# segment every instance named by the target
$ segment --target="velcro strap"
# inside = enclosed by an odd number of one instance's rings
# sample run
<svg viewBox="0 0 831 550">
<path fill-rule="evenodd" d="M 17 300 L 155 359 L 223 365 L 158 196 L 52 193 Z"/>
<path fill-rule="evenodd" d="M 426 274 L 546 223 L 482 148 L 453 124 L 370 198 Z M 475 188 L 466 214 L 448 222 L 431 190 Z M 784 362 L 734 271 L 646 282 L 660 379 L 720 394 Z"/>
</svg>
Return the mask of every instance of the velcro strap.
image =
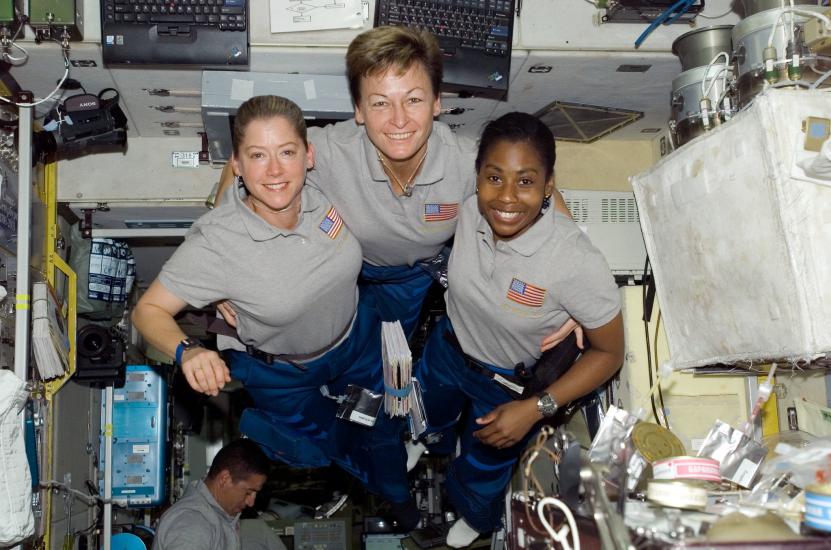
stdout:
<svg viewBox="0 0 831 550">
<path fill-rule="evenodd" d="M 405 387 L 400 389 L 392 388 L 388 386 L 384 386 L 385 393 L 394 397 L 401 398 L 407 397 L 410 393 L 412 388 L 412 383 L 408 383 Z"/>
</svg>

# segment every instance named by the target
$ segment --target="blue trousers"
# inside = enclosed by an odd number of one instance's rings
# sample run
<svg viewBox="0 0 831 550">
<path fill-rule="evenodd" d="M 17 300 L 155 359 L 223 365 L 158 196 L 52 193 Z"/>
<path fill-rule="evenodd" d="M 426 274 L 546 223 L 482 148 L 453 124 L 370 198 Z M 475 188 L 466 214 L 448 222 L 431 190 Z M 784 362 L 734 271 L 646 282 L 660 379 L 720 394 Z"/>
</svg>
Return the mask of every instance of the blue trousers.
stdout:
<svg viewBox="0 0 831 550">
<path fill-rule="evenodd" d="M 406 472 L 406 454 L 402 441 L 402 434 L 406 426 L 403 418 L 390 418 L 382 409 L 379 413 L 374 427 L 366 427 L 335 417 L 339 404 L 321 393 L 320 387 L 326 385 L 331 395 L 342 395 L 350 383 L 378 392 L 383 389 L 383 380 L 380 347 L 380 320 L 377 313 L 366 304 L 361 303 L 351 332 L 345 341 L 319 358 L 302 364 L 306 370 L 277 360 L 269 364 L 243 352 L 231 351 L 230 362 L 232 376 L 241 381 L 256 404 L 256 409 L 246 410 L 241 421 L 240 430 L 259 443 L 270 456 L 296 467 L 320 467 L 329 465 L 332 461 L 363 482 L 368 489 L 395 503 L 405 502 L 410 498 Z"/>
<path fill-rule="evenodd" d="M 400 320 L 405 335 L 409 338 L 413 333 L 417 325 L 423 301 L 432 283 L 433 279 L 429 273 L 417 265 L 413 266 L 390 266 L 386 267 L 376 266 L 364 262 L 359 281 L 361 293 L 361 299 L 373 305 L 378 311 L 383 321 Z"/>
<path fill-rule="evenodd" d="M 536 429 L 531 429 L 524 440 L 508 448 L 499 449 L 482 443 L 473 436 L 473 432 L 483 428 L 475 423 L 475 419 L 512 400 L 512 396 L 499 384 L 486 376 L 467 367 L 464 356 L 444 338 L 444 332 L 453 330 L 449 318 L 443 317 L 428 338 L 423 355 L 416 368 L 416 374 L 423 387 L 423 396 L 429 425 L 428 433 L 442 432 L 443 437 L 438 447 L 430 446 L 431 450 L 450 452 L 455 446 L 455 433 L 459 432 L 461 454 L 450 463 L 446 478 L 446 490 L 451 503 L 470 526 L 480 532 L 488 532 L 500 526 L 504 491 L 510 480 L 515 463 Z M 457 419 L 466 407 L 469 413 L 463 418 L 464 425 L 456 426 Z M 505 374 L 511 371 L 494 367 L 499 372 Z"/>
</svg>

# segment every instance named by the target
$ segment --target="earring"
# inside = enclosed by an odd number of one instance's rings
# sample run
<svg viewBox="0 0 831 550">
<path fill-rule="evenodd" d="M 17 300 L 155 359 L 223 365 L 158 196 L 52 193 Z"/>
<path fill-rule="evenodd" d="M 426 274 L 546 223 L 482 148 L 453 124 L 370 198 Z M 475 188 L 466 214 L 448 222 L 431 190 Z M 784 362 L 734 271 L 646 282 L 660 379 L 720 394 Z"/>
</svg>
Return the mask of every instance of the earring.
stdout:
<svg viewBox="0 0 831 550">
<path fill-rule="evenodd" d="M 235 177 L 235 183 L 238 188 L 244 186 L 244 182 L 242 176 L 239 176 L 239 175 Z"/>
<path fill-rule="evenodd" d="M 550 194 L 545 196 L 542 202 L 541 209 L 542 212 L 545 212 L 550 207 L 551 201 L 551 196 Z"/>
</svg>

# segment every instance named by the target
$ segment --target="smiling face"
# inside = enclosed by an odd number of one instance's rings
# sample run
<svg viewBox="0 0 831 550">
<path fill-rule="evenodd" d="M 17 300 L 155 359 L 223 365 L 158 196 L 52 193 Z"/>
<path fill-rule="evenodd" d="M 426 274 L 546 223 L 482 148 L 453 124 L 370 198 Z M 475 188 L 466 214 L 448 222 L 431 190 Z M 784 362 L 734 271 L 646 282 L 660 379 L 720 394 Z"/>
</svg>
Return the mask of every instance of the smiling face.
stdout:
<svg viewBox="0 0 831 550">
<path fill-rule="evenodd" d="M 495 240 L 510 240 L 524 233 L 536 220 L 541 211 L 543 199 L 552 193 L 554 188 L 553 176 L 546 179 L 547 169 L 536 150 L 529 141 L 517 141 L 501 140 L 493 143 L 486 152 L 477 175 L 478 208 L 490 225 Z"/>
<path fill-rule="evenodd" d="M 307 147 L 295 128 L 284 116 L 252 119 L 246 127 L 241 141 L 232 159 L 232 166 L 235 174 L 242 177 L 249 194 L 255 201 L 254 211 L 268 222 L 275 211 L 298 212 L 300 204 L 300 196 L 305 180 L 306 170 L 313 166 L 313 149 L 311 145 Z M 272 211 L 255 207 L 257 201 Z"/>
<path fill-rule="evenodd" d="M 433 91 L 431 82 L 425 69 L 420 63 L 413 63 L 408 70 L 401 74 L 395 68 L 376 74 L 365 76 L 360 81 L 360 99 L 355 106 L 355 119 L 360 124 L 364 124 L 370 141 L 386 159 L 392 163 L 405 164 L 413 160 L 418 161 L 432 130 L 433 118 L 440 113 L 440 100 Z"/>
</svg>

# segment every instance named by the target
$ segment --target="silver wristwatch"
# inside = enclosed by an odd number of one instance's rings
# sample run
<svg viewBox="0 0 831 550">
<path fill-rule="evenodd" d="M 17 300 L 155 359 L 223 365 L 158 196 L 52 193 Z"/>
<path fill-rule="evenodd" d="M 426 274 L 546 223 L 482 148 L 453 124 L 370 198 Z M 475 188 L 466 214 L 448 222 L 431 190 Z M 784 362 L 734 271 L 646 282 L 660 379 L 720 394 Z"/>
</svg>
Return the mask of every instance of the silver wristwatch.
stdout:
<svg viewBox="0 0 831 550">
<path fill-rule="evenodd" d="M 546 418 L 552 417 L 558 410 L 559 406 L 553 397 L 547 391 L 543 391 L 538 394 L 537 408 L 541 415 Z"/>
</svg>

